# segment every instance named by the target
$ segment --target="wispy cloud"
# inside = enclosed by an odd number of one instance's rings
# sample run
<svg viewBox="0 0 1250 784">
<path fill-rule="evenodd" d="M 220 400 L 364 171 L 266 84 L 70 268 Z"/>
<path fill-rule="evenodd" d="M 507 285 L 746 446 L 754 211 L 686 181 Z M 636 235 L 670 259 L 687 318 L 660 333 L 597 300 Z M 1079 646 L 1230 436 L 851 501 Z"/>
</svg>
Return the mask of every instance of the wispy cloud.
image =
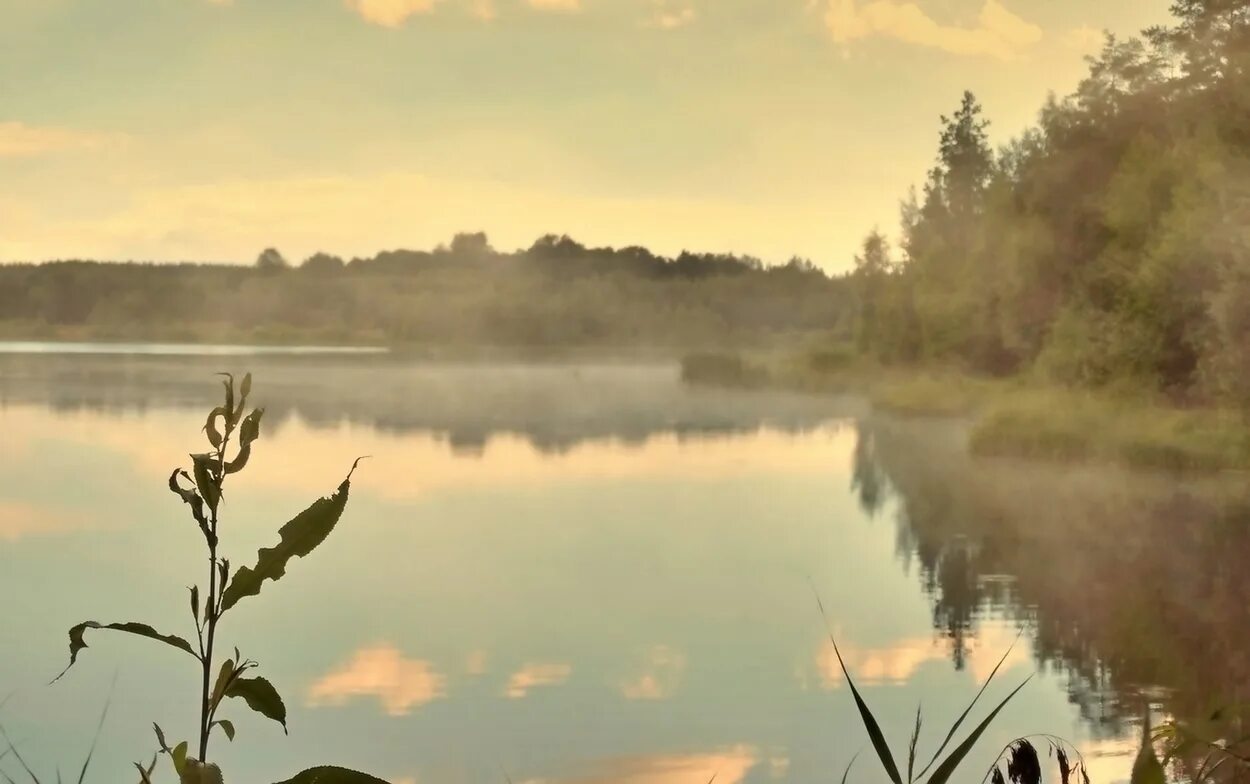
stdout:
<svg viewBox="0 0 1250 784">
<path fill-rule="evenodd" d="M 645 25 L 649 27 L 662 30 L 673 30 L 689 25 L 697 19 L 697 11 L 693 6 L 678 0 L 652 0 L 652 14 Z"/>
<path fill-rule="evenodd" d="M 856 41 L 873 37 L 884 37 L 919 46 L 937 49 L 956 55 L 990 57 L 1002 60 L 1015 59 L 1043 39 L 1043 29 L 1007 9 L 999 0 L 986 0 L 974 25 L 964 26 L 940 23 L 914 3 L 891 0 L 871 0 L 862 4 L 856 0 L 828 0 L 825 16 L 825 23 L 834 41 L 844 46 Z"/>
<path fill-rule="evenodd" d="M 31 125 L 16 121 L 0 122 L 0 157 L 31 157 L 59 152 L 101 148 L 118 142 L 122 139 L 117 135 L 90 132 L 61 127 Z"/>
<path fill-rule="evenodd" d="M 345 6 L 370 23 L 389 28 L 399 28 L 413 15 L 426 14 L 433 12 L 436 6 L 442 0 L 344 0 Z"/>
</svg>

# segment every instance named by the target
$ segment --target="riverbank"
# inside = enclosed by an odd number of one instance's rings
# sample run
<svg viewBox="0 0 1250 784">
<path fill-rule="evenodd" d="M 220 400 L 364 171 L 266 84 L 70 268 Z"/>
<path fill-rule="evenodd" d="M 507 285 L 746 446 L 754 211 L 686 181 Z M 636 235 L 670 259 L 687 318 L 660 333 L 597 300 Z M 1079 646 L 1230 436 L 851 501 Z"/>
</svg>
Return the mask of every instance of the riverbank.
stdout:
<svg viewBox="0 0 1250 784">
<path fill-rule="evenodd" d="M 974 454 L 1060 461 L 1111 462 L 1139 468 L 1194 471 L 1250 470 L 1250 420 L 1240 411 L 1201 407 L 1181 408 L 1143 393 L 1076 390 L 1025 378 L 999 379 L 976 378 L 949 369 L 901 370 L 868 365 L 840 352 L 814 352 L 798 355 L 724 355 L 716 362 L 709 354 L 683 361 L 683 376 L 689 383 L 733 386 L 776 387 L 820 393 L 864 395 L 876 411 L 911 417 L 955 417 L 969 421 L 969 447 Z"/>
</svg>

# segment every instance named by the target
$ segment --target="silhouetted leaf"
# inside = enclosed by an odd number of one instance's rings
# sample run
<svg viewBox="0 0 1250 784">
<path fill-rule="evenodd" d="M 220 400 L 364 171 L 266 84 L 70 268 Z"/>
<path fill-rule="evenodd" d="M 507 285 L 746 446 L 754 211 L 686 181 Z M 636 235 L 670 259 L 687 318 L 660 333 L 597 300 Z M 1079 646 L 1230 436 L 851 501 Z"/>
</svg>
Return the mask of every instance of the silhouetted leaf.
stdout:
<svg viewBox="0 0 1250 784">
<path fill-rule="evenodd" d="M 1026 739 L 1021 739 L 1013 743 L 1007 768 L 1008 776 L 1014 784 L 1041 784 L 1041 766 L 1035 747 Z"/>
<path fill-rule="evenodd" d="M 156 734 L 160 751 L 166 753 L 170 753 L 171 749 L 168 745 L 165 734 L 160 726 L 154 723 L 153 725 L 155 733 Z"/>
<path fill-rule="evenodd" d="M 913 732 L 909 743 L 908 764 L 908 782 L 914 782 L 914 766 L 918 741 L 919 736 L 922 724 L 921 705 L 918 704 L 915 722 Z"/>
<path fill-rule="evenodd" d="M 247 446 L 260 438 L 260 426 L 262 418 L 265 412 L 265 408 L 259 408 L 252 411 L 240 424 L 239 433 L 240 445 Z"/>
<path fill-rule="evenodd" d="M 129 623 L 103 624 L 96 622 L 84 622 L 74 627 L 69 630 L 71 659 L 69 665 L 54 679 L 53 683 L 59 680 L 74 664 L 80 651 L 88 647 L 84 639 L 85 631 L 89 629 L 106 629 L 124 632 L 163 642 L 187 653 L 199 660 L 199 656 L 185 639 L 176 636 L 162 635 L 146 624 L 127 622 Z"/>
<path fill-rule="evenodd" d="M 192 586 L 189 588 L 190 594 L 190 604 L 193 616 L 198 625 L 199 619 L 199 591 L 198 586 Z"/>
<path fill-rule="evenodd" d="M 198 491 L 210 510 L 215 513 L 219 505 L 220 497 L 220 490 L 216 482 L 216 460 L 214 456 L 209 454 L 192 454 L 193 468 L 193 474 Z"/>
<path fill-rule="evenodd" d="M 280 529 L 280 543 L 275 547 L 259 550 L 257 563 L 253 568 L 241 567 L 223 593 L 222 610 L 228 610 L 244 597 L 258 595 L 265 580 L 277 580 L 284 576 L 287 563 L 292 557 L 305 557 L 325 540 L 340 518 L 348 499 L 351 477 L 356 465 L 331 497 L 319 499 Z"/>
<path fill-rule="evenodd" d="M 233 742 L 235 735 L 235 729 L 233 724 L 230 720 L 215 720 L 211 726 L 219 726 L 227 737 L 229 741 Z"/>
<path fill-rule="evenodd" d="M 1056 752 L 1057 763 L 1060 771 L 1061 779 L 1061 784 L 1071 784 L 1070 780 L 1072 771 L 1068 756 L 1064 748 L 1058 745 Z"/>
<path fill-rule="evenodd" d="M 893 784 L 902 784 L 899 772 L 883 734 L 877 721 L 862 698 L 849 673 L 833 635 L 829 634 L 830 639 L 840 666 L 856 703 L 863 724 L 874 748 L 886 772 Z M 828 620 L 819 596 L 817 596 L 818 607 L 828 626 Z"/>
<path fill-rule="evenodd" d="M 210 710 L 220 704 L 221 700 L 223 699 L 228 686 L 235 674 L 234 661 L 228 659 L 223 662 L 221 667 L 211 695 L 210 706 Z"/>
<path fill-rule="evenodd" d="M 183 488 L 179 483 L 179 477 L 185 478 L 189 482 L 193 481 L 185 471 L 180 469 L 175 469 L 171 474 L 169 480 L 169 489 L 176 494 L 191 507 L 194 518 L 203 532 L 208 533 L 208 526 L 207 519 L 204 514 L 204 501 L 195 490 Z"/>
<path fill-rule="evenodd" d="M 222 373 L 218 375 L 225 376 L 223 383 L 225 394 L 225 401 L 224 408 L 227 413 L 228 426 L 232 429 L 238 420 L 235 414 L 234 397 L 234 380 L 232 374 L 226 373 Z"/>
<path fill-rule="evenodd" d="M 141 778 L 139 784 L 152 784 L 151 778 L 157 762 L 158 754 L 155 754 L 146 769 L 138 762 L 133 763 L 140 773 Z"/>
<path fill-rule="evenodd" d="M 388 784 L 388 782 L 370 775 L 342 768 L 326 766 L 308 769 L 279 784 Z"/>
<path fill-rule="evenodd" d="M 227 414 L 226 409 L 222 407 L 218 407 L 213 409 L 209 414 L 204 428 L 210 443 L 215 449 L 220 449 L 223 442 L 223 437 L 216 425 L 216 420 L 220 418 L 225 418 Z"/>
<path fill-rule="evenodd" d="M 1020 638 L 1017 636 L 1016 640 L 1009 646 L 982 685 L 978 692 L 970 703 L 956 720 L 941 743 L 931 759 L 921 771 L 919 775 L 923 777 L 926 773 L 936 762 L 964 721 L 984 693 Z"/>
<path fill-rule="evenodd" d="M 286 709 L 281 697 L 273 686 L 264 678 L 256 677 L 254 678 L 236 678 L 225 691 L 226 697 L 243 699 L 252 710 L 281 724 L 286 733 Z"/>
<path fill-rule="evenodd" d="M 935 770 L 926 784 L 946 784 L 957 767 L 1005 705 L 1032 679 L 1031 675 L 1002 700 L 998 705 L 949 756 Z"/>
</svg>

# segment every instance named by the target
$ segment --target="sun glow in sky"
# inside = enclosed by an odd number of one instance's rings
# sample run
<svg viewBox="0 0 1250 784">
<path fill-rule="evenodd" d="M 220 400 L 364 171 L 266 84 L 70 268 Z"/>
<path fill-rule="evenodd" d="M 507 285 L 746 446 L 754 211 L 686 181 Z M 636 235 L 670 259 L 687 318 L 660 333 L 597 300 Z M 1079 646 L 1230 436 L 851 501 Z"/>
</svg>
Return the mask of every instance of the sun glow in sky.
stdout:
<svg viewBox="0 0 1250 784">
<path fill-rule="evenodd" d="M 774 263 L 801 254 L 832 271 L 848 267 L 858 239 L 875 225 L 894 230 L 898 201 L 932 164 L 940 114 L 953 110 L 964 88 L 978 93 L 1001 143 L 1031 122 L 1047 93 L 1072 90 L 1103 28 L 1127 35 L 1166 18 L 1167 0 L 609 0 L 0 0 L 0 261 L 86 258 L 251 262 L 262 247 L 275 245 L 296 261 L 320 249 L 349 257 L 397 247 L 430 248 L 458 231 L 485 230 L 499 249 L 525 247 L 543 233 L 568 233 L 588 245 L 645 245 L 668 255 L 683 250 L 747 252 Z"/>
</svg>

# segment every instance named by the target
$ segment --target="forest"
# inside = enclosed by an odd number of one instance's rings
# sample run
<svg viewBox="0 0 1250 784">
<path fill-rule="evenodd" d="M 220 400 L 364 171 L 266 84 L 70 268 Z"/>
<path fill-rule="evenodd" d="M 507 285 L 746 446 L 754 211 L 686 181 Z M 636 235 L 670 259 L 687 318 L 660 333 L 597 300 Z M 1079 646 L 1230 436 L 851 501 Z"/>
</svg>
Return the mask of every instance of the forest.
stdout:
<svg viewBox="0 0 1250 784">
<path fill-rule="evenodd" d="M 937 159 L 919 194 L 914 191 L 902 202 L 899 248 L 876 230 L 865 239 L 851 275 L 855 296 L 854 336 L 859 351 L 887 365 L 952 365 L 970 373 L 997 376 L 1023 375 L 1075 387 L 1150 391 L 1174 402 L 1238 405 L 1250 398 L 1250 72 L 1250 7 L 1241 0 L 1176 0 L 1172 23 L 1124 40 L 1109 34 L 1074 95 L 1047 100 L 1034 126 L 997 150 L 991 148 L 982 107 L 970 92 L 943 122 Z"/>
<path fill-rule="evenodd" d="M 498 253 L 482 233 L 465 233 L 433 251 L 398 250 L 349 261 L 321 252 L 293 266 L 274 248 L 263 250 L 253 266 L 62 261 L 35 265 L 0 265 L 0 338 L 361 343 L 410 347 L 573 347 L 673 349 L 708 347 L 763 347 L 792 342 L 796 336 L 829 333 L 850 310 L 847 281 L 831 278 L 805 259 L 769 268 L 753 257 L 687 253 L 667 259 L 642 248 L 588 248 L 566 236 L 543 236 L 525 251 Z"/>
</svg>

